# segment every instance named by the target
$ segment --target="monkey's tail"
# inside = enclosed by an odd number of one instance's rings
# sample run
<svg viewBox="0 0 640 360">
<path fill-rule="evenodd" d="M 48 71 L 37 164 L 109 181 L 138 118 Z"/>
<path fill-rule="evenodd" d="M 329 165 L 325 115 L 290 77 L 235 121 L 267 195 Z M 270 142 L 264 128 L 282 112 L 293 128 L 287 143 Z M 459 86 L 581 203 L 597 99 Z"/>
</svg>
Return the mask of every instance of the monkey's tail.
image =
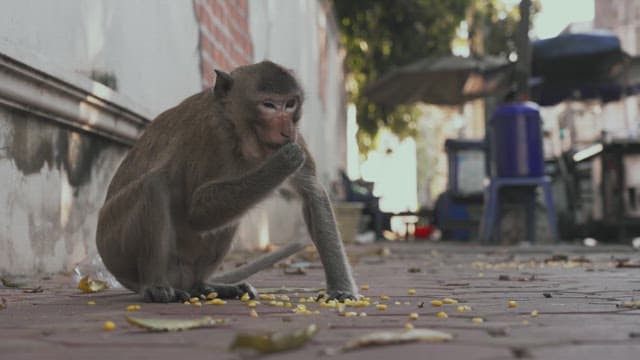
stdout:
<svg viewBox="0 0 640 360">
<path fill-rule="evenodd" d="M 283 247 L 259 257 L 253 261 L 237 268 L 213 277 L 209 279 L 209 282 L 227 284 L 236 283 L 246 279 L 250 276 L 262 270 L 272 266 L 278 262 L 286 258 L 299 252 L 305 248 L 305 244 L 299 242 L 295 242 L 286 245 Z"/>
</svg>

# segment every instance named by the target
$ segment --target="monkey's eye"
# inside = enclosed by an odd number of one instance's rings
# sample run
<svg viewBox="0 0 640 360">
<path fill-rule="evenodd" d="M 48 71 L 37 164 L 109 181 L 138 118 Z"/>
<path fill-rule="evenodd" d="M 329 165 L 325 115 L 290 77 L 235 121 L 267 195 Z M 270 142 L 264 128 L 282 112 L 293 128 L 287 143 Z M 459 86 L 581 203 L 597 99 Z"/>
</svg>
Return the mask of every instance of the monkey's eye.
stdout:
<svg viewBox="0 0 640 360">
<path fill-rule="evenodd" d="M 288 100 L 285 104 L 285 109 L 288 111 L 292 111 L 296 109 L 297 105 L 297 100 L 295 99 L 290 99 L 292 100 Z"/>
<path fill-rule="evenodd" d="M 263 106 L 269 109 L 276 109 L 276 105 L 272 102 L 268 101 L 264 101 L 263 103 L 262 101 L 262 106 Z"/>
</svg>

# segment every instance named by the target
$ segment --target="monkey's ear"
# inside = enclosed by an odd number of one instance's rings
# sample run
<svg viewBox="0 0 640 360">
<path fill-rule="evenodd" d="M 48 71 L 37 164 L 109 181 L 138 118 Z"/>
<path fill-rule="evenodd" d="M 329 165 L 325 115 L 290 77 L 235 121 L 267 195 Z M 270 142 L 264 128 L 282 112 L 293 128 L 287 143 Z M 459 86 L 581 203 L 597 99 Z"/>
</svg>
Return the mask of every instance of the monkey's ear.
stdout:
<svg viewBox="0 0 640 360">
<path fill-rule="evenodd" d="M 223 71 L 215 69 L 216 77 L 216 81 L 214 87 L 214 94 L 217 96 L 222 97 L 226 96 L 228 92 L 231 88 L 233 84 L 233 80 L 229 74 Z"/>
</svg>

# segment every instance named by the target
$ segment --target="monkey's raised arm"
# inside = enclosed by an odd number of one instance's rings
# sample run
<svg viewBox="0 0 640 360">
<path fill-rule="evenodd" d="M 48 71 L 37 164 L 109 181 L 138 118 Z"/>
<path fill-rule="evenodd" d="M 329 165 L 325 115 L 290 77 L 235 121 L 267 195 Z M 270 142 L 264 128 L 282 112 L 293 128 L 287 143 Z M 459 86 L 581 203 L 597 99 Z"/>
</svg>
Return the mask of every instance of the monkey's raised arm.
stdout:
<svg viewBox="0 0 640 360">
<path fill-rule="evenodd" d="M 294 176 L 293 181 L 294 185 L 303 198 L 303 214 L 310 236 L 318 251 L 324 268 L 327 286 L 327 293 L 330 298 L 341 300 L 357 297 L 357 289 L 340 235 L 337 228 L 334 213 L 327 193 L 323 186 L 319 183 L 315 174 L 315 165 L 308 153 L 305 165 Z"/>
<path fill-rule="evenodd" d="M 291 143 L 283 146 L 256 171 L 248 174 L 241 178 L 221 182 L 213 180 L 205 183 L 194 191 L 189 206 L 188 218 L 191 225 L 196 229 L 213 229 L 227 224 L 241 215 L 251 206 L 265 197 L 301 166 L 305 159 L 304 153 L 300 146 L 295 143 Z"/>
</svg>

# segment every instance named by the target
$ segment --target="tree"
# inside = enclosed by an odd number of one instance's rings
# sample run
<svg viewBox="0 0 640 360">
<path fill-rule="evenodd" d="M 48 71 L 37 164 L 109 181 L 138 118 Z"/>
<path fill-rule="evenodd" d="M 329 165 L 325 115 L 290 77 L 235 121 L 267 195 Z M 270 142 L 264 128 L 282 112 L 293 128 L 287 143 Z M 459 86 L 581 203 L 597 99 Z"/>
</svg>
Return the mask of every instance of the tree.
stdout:
<svg viewBox="0 0 640 360">
<path fill-rule="evenodd" d="M 509 7 L 499 0 L 333 0 L 341 32 L 341 42 L 346 50 L 347 89 L 357 110 L 357 122 L 359 126 L 358 141 L 362 154 L 375 147 L 376 134 L 381 127 L 387 127 L 401 138 L 415 135 L 417 127 L 415 123 L 420 114 L 414 106 L 399 106 L 393 109 L 386 109 L 368 101 L 362 94 L 362 89 L 389 71 L 428 56 L 446 55 L 451 53 L 451 44 L 462 21 L 467 21 L 469 31 L 468 38 L 473 56 L 498 55 L 506 57 L 515 51 L 515 36 L 518 28 L 519 14 L 517 5 Z M 539 0 L 534 0 L 531 13 L 536 14 L 540 10 Z"/>
<path fill-rule="evenodd" d="M 473 0 L 333 0 L 341 32 L 341 41 L 346 50 L 347 86 L 351 101 L 355 104 L 357 111 L 357 122 L 359 126 L 358 140 L 361 152 L 365 153 L 375 147 L 375 138 L 379 128 L 386 126 L 401 138 L 414 135 L 416 131 L 416 120 L 420 113 L 412 106 L 400 106 L 393 109 L 385 109 L 370 102 L 362 94 L 363 89 L 382 75 L 396 67 L 402 66 L 424 57 L 450 54 L 450 44 L 460 23 L 465 17 L 467 9 Z"/>
</svg>

